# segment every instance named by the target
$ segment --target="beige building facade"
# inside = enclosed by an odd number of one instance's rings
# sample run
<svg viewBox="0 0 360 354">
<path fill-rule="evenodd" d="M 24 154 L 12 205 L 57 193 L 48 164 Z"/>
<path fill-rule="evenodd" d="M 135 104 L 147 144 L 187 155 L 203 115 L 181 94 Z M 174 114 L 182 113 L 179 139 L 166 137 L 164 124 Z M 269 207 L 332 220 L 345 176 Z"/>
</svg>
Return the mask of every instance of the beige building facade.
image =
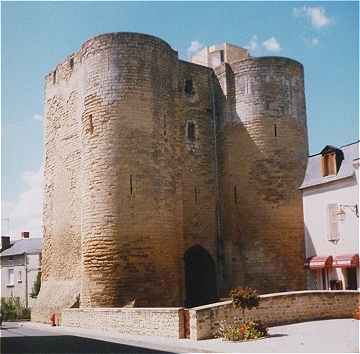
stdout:
<svg viewBox="0 0 360 354">
<path fill-rule="evenodd" d="M 305 179 L 301 187 L 303 197 L 306 253 L 307 283 L 308 289 L 323 290 L 355 290 L 360 289 L 359 268 L 359 141 L 340 147 L 327 146 L 318 154 L 309 157 Z"/>
<path fill-rule="evenodd" d="M 38 274 L 41 270 L 41 258 L 42 238 L 23 238 L 23 239 L 15 241 L 8 245 L 10 247 L 5 249 L 0 253 L 1 265 L 1 297 L 8 298 L 14 297 L 19 299 L 22 305 L 26 307 L 32 307 L 35 301 L 36 297 L 32 296 L 32 290 Z"/>
<path fill-rule="evenodd" d="M 194 306 L 211 302 L 227 294 L 232 287 L 243 285 L 256 287 L 261 293 L 301 289 L 305 287 L 303 267 L 304 254 L 301 194 L 298 189 L 304 177 L 306 156 L 308 151 L 303 66 L 294 60 L 277 57 L 252 58 L 245 49 L 226 44 L 206 48 L 188 62 L 179 59 L 177 52 L 161 39 L 148 35 L 133 33 L 110 33 L 91 38 L 51 72 L 45 79 L 45 156 L 44 241 L 42 283 L 35 319 L 46 320 L 49 314 L 67 307 L 114 307 L 132 304 L 136 306 Z"/>
</svg>

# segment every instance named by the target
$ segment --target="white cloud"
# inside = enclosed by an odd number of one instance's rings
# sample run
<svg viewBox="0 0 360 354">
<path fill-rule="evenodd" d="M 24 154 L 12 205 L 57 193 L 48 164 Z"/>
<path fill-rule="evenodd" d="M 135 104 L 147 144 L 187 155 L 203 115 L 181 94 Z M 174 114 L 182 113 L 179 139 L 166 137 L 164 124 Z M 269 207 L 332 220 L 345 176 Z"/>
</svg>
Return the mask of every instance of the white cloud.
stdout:
<svg viewBox="0 0 360 354">
<path fill-rule="evenodd" d="M 315 37 L 311 38 L 303 38 L 303 40 L 306 45 L 306 46 L 310 47 L 314 47 L 318 46 L 320 42 L 319 38 Z"/>
<path fill-rule="evenodd" d="M 323 7 L 313 6 L 304 6 L 300 8 L 294 8 L 293 11 L 293 15 L 296 17 L 306 17 L 313 27 L 318 29 L 326 27 L 332 24 L 333 23 L 333 19 L 328 16 L 325 9 Z"/>
<path fill-rule="evenodd" d="M 30 231 L 30 237 L 42 237 L 42 217 L 43 195 L 43 169 L 41 168 L 37 171 L 27 171 L 23 173 L 22 178 L 25 184 L 26 188 L 14 201 L 3 201 L 2 206 L 2 218 L 9 218 L 9 223 L 11 236 L 16 239 L 20 238 L 21 231 Z M 7 232 L 7 225 L 3 223 L 3 228 L 4 232 Z"/>
<path fill-rule="evenodd" d="M 311 43 L 313 46 L 317 46 L 319 43 L 319 39 L 317 38 L 313 38 L 311 39 Z"/>
<path fill-rule="evenodd" d="M 279 42 L 278 41 L 275 37 L 272 37 L 262 42 L 262 46 L 268 51 L 273 52 L 280 52 L 282 49 Z"/>
<path fill-rule="evenodd" d="M 203 48 L 204 48 L 204 44 L 196 40 L 195 41 L 191 41 L 191 43 L 189 47 L 187 49 L 187 53 L 189 57 L 190 57 Z"/>
<path fill-rule="evenodd" d="M 41 121 L 43 120 L 43 116 L 39 114 L 34 114 L 33 117 L 34 120 Z"/>
<path fill-rule="evenodd" d="M 250 53 L 254 53 L 258 48 L 258 39 L 257 35 L 253 35 L 250 40 L 248 44 L 243 47 L 248 50 Z"/>
</svg>

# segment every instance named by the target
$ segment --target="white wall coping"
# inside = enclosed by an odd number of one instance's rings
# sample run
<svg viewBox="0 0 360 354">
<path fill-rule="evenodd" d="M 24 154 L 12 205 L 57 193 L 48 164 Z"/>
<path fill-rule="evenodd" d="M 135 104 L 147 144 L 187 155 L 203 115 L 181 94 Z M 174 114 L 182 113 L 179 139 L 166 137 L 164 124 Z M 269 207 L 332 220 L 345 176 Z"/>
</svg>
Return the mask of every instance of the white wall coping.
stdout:
<svg viewBox="0 0 360 354">
<path fill-rule="evenodd" d="M 281 297 L 302 295 L 307 296 L 305 295 L 318 294 L 347 294 L 360 293 L 360 291 L 356 290 L 301 290 L 303 291 L 298 291 L 282 292 L 278 293 L 262 294 L 258 296 L 262 299 L 266 299 L 276 297 Z M 200 311 L 203 310 L 213 308 L 220 307 L 232 304 L 232 300 L 226 300 L 226 301 L 214 303 L 206 305 L 191 308 L 190 310 Z"/>
<path fill-rule="evenodd" d="M 83 307 L 85 308 L 79 307 L 81 308 L 74 308 L 64 309 L 63 312 L 70 312 L 68 311 L 75 312 L 81 311 L 88 312 L 107 312 L 111 312 L 134 311 L 155 312 L 173 312 L 185 309 L 182 307 L 163 307 L 165 308 L 157 307 L 152 308 L 150 307 L 108 307 L 110 308 L 102 307 Z"/>
</svg>

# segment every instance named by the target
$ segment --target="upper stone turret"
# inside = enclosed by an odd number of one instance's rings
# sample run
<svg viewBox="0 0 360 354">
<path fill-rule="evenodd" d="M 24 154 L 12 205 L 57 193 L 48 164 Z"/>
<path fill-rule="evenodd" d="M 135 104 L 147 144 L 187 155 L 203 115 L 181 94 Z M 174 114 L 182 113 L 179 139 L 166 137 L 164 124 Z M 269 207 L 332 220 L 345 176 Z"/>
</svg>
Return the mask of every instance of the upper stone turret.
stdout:
<svg viewBox="0 0 360 354">
<path fill-rule="evenodd" d="M 219 44 L 204 48 L 195 54 L 191 58 L 191 62 L 197 64 L 203 65 L 209 67 L 214 68 L 224 63 L 230 64 L 239 60 L 247 58 L 250 56 L 248 50 L 228 43 Z"/>
</svg>

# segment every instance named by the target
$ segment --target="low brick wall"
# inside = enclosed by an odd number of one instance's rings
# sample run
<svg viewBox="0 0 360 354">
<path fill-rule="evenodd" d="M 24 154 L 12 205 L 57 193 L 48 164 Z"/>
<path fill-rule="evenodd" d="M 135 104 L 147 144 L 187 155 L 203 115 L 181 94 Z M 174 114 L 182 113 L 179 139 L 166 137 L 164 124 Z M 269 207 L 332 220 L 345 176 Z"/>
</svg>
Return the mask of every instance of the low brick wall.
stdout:
<svg viewBox="0 0 360 354">
<path fill-rule="evenodd" d="M 160 336 L 178 338 L 184 338 L 184 313 L 183 308 L 78 308 L 76 309 L 67 309 L 62 312 L 61 325 L 66 326 L 117 332 L 121 334 L 131 334 Z"/>
<path fill-rule="evenodd" d="M 261 295 L 261 299 L 259 307 L 246 312 L 247 315 L 253 319 L 262 321 L 268 326 L 278 325 L 313 320 L 337 318 L 345 318 L 352 317 L 359 304 L 359 292 L 355 291 L 300 291 L 298 292 L 286 292 L 282 293 Z M 193 308 L 189 310 L 190 322 L 190 338 L 196 340 L 209 338 L 213 337 L 216 332 L 221 321 L 227 321 L 231 322 L 235 317 L 241 317 L 241 310 L 236 310 L 233 306 L 231 301 L 225 301 L 209 305 Z"/>
</svg>

